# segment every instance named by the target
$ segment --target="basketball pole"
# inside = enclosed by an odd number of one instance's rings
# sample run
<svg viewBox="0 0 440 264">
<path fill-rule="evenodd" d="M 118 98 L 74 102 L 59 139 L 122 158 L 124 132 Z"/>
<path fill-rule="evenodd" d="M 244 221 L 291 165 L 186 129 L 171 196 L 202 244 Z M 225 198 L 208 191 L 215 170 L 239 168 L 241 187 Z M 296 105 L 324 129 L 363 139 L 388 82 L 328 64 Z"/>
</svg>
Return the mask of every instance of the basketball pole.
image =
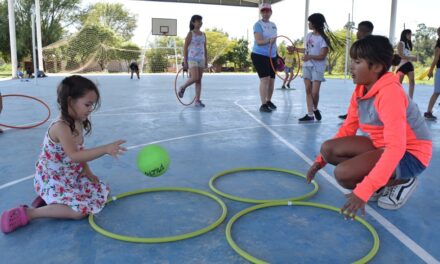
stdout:
<svg viewBox="0 0 440 264">
<path fill-rule="evenodd" d="M 33 57 L 34 73 L 35 85 L 38 85 L 37 80 L 38 75 L 38 71 L 36 58 L 36 54 L 35 35 L 35 17 L 34 8 L 32 8 L 31 20 L 32 36 L 32 43 Z"/>
<path fill-rule="evenodd" d="M 40 3 L 40 0 L 35 0 L 35 5 L 36 33 L 37 37 L 38 65 L 38 69 L 44 71 L 43 58 L 42 40 L 41 25 Z"/>
<path fill-rule="evenodd" d="M 14 0 L 8 0 L 8 6 L 9 26 L 9 30 L 11 58 L 12 70 L 11 69 L 12 78 L 16 78 L 17 76 L 17 70 L 18 66 L 17 55 L 16 35 L 15 20 L 15 14 L 14 10 L 15 2 Z"/>
</svg>

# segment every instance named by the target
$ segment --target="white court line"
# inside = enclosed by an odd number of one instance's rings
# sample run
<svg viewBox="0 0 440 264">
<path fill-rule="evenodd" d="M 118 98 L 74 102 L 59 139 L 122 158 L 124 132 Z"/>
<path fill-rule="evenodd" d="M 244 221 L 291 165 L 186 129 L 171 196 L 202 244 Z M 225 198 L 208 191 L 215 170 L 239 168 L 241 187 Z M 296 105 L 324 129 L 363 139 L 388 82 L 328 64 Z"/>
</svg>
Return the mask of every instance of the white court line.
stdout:
<svg viewBox="0 0 440 264">
<path fill-rule="evenodd" d="M 261 128 L 261 126 L 249 126 L 251 127 L 234 128 L 230 129 L 220 130 L 210 132 L 200 133 L 183 136 L 166 139 L 154 141 L 142 144 L 127 147 L 127 150 L 129 150 L 137 148 L 151 144 L 157 144 L 159 143 L 171 141 L 183 139 L 195 137 L 215 134 L 234 131 L 252 129 L 257 128 Z M 0 185 L 0 190 L 14 185 L 26 180 L 30 179 L 34 176 L 33 174 L 23 178 Z M 330 122 L 326 123 L 317 123 L 303 124 L 295 123 L 279 125 L 270 125 L 274 127 L 293 126 L 297 126 L 302 125 L 300 126 L 309 125 L 334 124 L 334 122 L 333 122 Z M 6 130 L 8 129 L 3 129 Z"/>
<path fill-rule="evenodd" d="M 419 257 L 424 261 L 428 263 L 440 263 L 440 262 L 436 259 L 420 246 L 394 225 L 368 205 L 365 205 L 366 211 L 369 214 L 387 230 L 403 244 L 415 254 Z M 253 119 L 263 127 L 269 132 L 276 138 L 283 143 L 290 149 L 303 159 L 303 160 L 311 166 L 314 162 L 302 152 L 281 136 L 274 130 L 256 117 L 236 101 L 235 104 L 239 107 Z M 335 187 L 339 190 L 345 194 L 350 192 L 349 191 L 341 187 L 332 176 L 330 176 L 327 172 L 323 170 L 319 170 L 319 173 L 329 182 Z"/>
</svg>

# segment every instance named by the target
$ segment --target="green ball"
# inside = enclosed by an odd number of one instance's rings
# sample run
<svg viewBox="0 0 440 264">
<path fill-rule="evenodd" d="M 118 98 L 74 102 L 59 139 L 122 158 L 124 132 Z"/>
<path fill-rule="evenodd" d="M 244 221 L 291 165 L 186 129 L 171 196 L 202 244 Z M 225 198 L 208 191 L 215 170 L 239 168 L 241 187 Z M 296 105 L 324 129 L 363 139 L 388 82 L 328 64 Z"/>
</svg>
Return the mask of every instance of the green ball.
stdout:
<svg viewBox="0 0 440 264">
<path fill-rule="evenodd" d="M 138 154 L 137 159 L 137 164 L 138 168 L 141 172 L 147 176 L 154 177 L 162 176 L 161 175 L 166 172 L 169 166 L 169 161 L 170 161 L 168 153 L 165 149 L 158 145 L 150 145 L 141 149 Z"/>
</svg>

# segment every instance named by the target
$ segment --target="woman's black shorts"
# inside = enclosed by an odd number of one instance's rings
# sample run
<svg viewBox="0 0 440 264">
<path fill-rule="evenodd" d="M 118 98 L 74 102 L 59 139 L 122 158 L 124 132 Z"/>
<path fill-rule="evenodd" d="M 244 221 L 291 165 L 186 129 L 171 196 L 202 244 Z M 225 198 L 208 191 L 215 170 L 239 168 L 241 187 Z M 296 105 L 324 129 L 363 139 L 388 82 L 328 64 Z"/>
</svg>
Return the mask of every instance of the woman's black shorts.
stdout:
<svg viewBox="0 0 440 264">
<path fill-rule="evenodd" d="M 253 64 L 257 71 L 259 78 L 262 78 L 270 76 L 270 78 L 274 79 L 275 77 L 275 72 L 274 72 L 269 60 L 269 57 L 262 55 L 254 53 L 251 53 L 251 59 Z M 275 67 L 276 64 L 276 58 L 272 58 L 272 62 Z"/>
</svg>

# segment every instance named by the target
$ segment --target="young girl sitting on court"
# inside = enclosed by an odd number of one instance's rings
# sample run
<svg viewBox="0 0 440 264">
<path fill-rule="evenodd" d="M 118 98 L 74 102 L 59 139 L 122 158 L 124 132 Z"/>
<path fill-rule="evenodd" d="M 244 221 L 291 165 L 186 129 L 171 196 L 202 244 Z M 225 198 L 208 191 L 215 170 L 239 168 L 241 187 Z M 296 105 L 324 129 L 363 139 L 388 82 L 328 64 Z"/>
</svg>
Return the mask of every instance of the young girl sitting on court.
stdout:
<svg viewBox="0 0 440 264">
<path fill-rule="evenodd" d="M 125 141 L 121 140 L 105 145 L 89 149 L 84 149 L 84 130 L 86 135 L 90 133 L 92 128 L 89 116 L 100 104 L 100 95 L 97 87 L 93 82 L 83 77 L 74 75 L 66 78 L 58 85 L 57 98 L 60 115 L 50 126 L 45 136 L 41 153 L 36 164 L 36 171 L 34 181 L 34 187 L 38 196 L 33 203 L 34 208 L 22 205 L 4 212 L 1 217 L 1 230 L 5 233 L 10 233 L 18 228 L 26 225 L 31 221 L 38 218 L 82 219 L 89 214 L 95 214 L 101 211 L 106 203 L 109 190 L 108 185 L 99 181 L 89 167 L 87 162 L 94 160 L 106 154 L 116 157 L 126 150 L 122 145 Z"/>
<path fill-rule="evenodd" d="M 352 95 L 347 118 L 333 139 L 324 142 L 314 164 L 310 168 L 306 176 L 309 182 L 314 178 L 317 171 L 329 163 L 335 166 L 334 172 L 337 182 L 345 188 L 353 190 L 347 197 L 347 203 L 340 209 L 346 217 L 354 217 L 359 209 L 365 216 L 365 205 L 367 201 L 378 201 L 378 206 L 385 209 L 394 210 L 400 208 L 407 200 L 417 185 L 417 177 L 429 164 L 432 154 L 432 143 L 429 131 L 417 106 L 405 93 L 397 76 L 388 71 L 391 65 L 393 54 L 393 49 L 388 39 L 381 36 L 368 36 L 363 39 L 356 41 L 350 49 L 352 77 L 356 87 Z M 363 135 L 356 135 L 358 128 L 362 131 Z"/>
<path fill-rule="evenodd" d="M 201 95 L 201 81 L 203 74 L 204 69 L 207 68 L 207 60 L 206 37 L 204 33 L 200 29 L 203 23 L 202 21 L 202 17 L 198 15 L 193 15 L 190 21 L 190 30 L 185 40 L 184 49 L 184 69 L 189 69 L 190 77 L 187 82 L 180 87 L 178 94 L 180 98 L 182 98 L 187 87 L 195 83 L 195 106 L 200 107 L 205 107 L 205 106 L 200 99 Z"/>
</svg>

